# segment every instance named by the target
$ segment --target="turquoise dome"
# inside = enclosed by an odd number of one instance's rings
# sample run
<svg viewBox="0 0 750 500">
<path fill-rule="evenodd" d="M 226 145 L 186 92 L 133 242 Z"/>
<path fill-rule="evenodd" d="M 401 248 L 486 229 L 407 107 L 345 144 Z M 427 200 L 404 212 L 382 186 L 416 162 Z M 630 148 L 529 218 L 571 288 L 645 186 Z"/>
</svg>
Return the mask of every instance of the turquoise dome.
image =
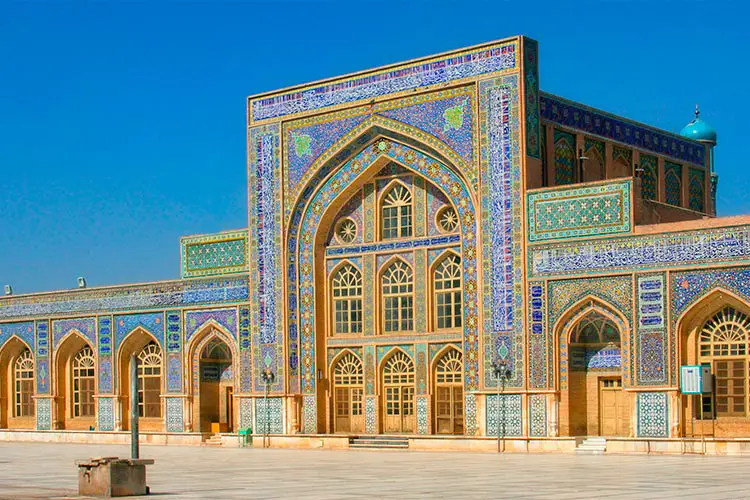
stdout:
<svg viewBox="0 0 750 500">
<path fill-rule="evenodd" d="M 699 118 L 700 111 L 696 105 L 695 118 L 681 130 L 680 135 L 687 138 L 699 141 L 704 141 L 716 144 L 717 140 L 717 133 L 711 126 Z"/>
</svg>

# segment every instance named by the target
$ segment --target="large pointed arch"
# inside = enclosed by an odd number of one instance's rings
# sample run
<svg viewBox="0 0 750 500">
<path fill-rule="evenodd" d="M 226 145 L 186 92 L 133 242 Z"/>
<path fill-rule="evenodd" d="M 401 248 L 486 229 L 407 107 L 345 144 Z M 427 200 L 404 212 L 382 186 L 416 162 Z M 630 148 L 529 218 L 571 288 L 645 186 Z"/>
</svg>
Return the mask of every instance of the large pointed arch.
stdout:
<svg viewBox="0 0 750 500">
<path fill-rule="evenodd" d="M 467 318 L 464 328 L 464 349 L 467 354 L 466 380 L 469 387 L 476 387 L 478 383 L 477 326 L 478 322 L 476 245 L 477 225 L 474 200 L 464 180 L 445 164 L 408 145 L 381 136 L 334 172 L 318 186 L 309 186 L 309 201 L 295 209 L 288 235 L 289 318 L 290 358 L 297 359 L 296 350 L 300 345 L 300 383 L 303 394 L 316 394 L 316 299 L 316 279 L 315 250 L 320 235 L 327 235 L 331 220 L 330 213 L 336 214 L 342 204 L 367 180 L 388 163 L 394 162 L 426 179 L 442 189 L 447 197 L 458 210 L 462 236 L 462 258 L 465 280 L 464 300 Z M 310 413 L 317 413 L 316 407 L 308 400 L 304 406 L 307 415 L 303 420 L 309 425 L 316 420 Z M 317 424 L 315 428 L 305 429 L 305 432 L 317 432 Z"/>
<path fill-rule="evenodd" d="M 321 184 L 336 168 L 353 157 L 378 137 L 385 137 L 408 145 L 439 161 L 453 169 L 454 173 L 465 179 L 475 197 L 478 190 L 478 174 L 475 166 L 466 163 L 460 154 L 440 139 L 422 130 L 402 122 L 379 115 L 372 115 L 341 137 L 315 160 L 301 177 L 298 183 L 289 192 L 285 208 L 285 217 L 290 225 L 294 223 L 288 219 L 299 215 L 299 210 L 309 197 L 311 188 Z"/>
</svg>

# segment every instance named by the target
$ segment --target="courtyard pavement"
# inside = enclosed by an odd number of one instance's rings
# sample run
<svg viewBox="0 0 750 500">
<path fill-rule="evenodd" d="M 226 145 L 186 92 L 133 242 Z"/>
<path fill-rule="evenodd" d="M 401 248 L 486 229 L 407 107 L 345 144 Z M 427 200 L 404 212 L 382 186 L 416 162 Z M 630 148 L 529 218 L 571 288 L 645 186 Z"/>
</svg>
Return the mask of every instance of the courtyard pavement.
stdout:
<svg viewBox="0 0 750 500">
<path fill-rule="evenodd" d="M 681 498 L 721 499 L 750 498 L 750 457 L 654 456 L 617 455 L 591 456 L 544 454 L 441 453 L 397 451 L 326 451 L 322 450 L 236 449 L 167 446 L 142 446 L 141 457 L 156 459 L 156 464 L 148 468 L 148 480 L 153 496 L 174 499 L 322 498 L 327 499 L 362 498 L 528 498 L 563 499 L 594 498 L 620 499 L 631 498 L 654 499 Z M 73 460 L 99 456 L 129 456 L 129 447 L 114 445 L 0 443 L 0 498 L 69 498 L 77 493 L 77 470 Z"/>
</svg>

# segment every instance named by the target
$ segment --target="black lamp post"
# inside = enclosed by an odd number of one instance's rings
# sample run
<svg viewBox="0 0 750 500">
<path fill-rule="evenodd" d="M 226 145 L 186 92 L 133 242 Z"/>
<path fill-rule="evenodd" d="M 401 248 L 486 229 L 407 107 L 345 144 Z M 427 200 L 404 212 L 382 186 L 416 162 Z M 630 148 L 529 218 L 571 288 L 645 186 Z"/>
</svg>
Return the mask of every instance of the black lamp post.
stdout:
<svg viewBox="0 0 750 500">
<path fill-rule="evenodd" d="M 265 394 L 264 398 L 266 418 L 265 433 L 263 444 L 265 449 L 266 445 L 266 438 L 268 438 L 270 447 L 270 418 L 268 402 L 268 398 L 270 387 L 275 381 L 275 374 L 269 369 L 265 369 L 261 375 L 262 380 L 265 385 Z"/>
<path fill-rule="evenodd" d="M 497 397 L 498 401 L 497 410 L 498 434 L 498 452 L 501 453 L 501 442 L 504 442 L 505 430 L 505 403 L 503 398 L 502 401 L 502 412 L 501 409 L 501 394 L 504 390 L 506 381 L 510 378 L 511 372 L 505 360 L 498 359 L 492 362 L 491 367 L 494 375 L 497 381 Z"/>
</svg>

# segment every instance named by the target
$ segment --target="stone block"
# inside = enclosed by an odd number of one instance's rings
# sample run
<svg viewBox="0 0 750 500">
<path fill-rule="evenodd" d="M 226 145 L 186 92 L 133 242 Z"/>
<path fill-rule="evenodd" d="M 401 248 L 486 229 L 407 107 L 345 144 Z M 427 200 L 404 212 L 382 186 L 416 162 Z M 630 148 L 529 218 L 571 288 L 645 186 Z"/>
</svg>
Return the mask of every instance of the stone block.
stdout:
<svg viewBox="0 0 750 500">
<path fill-rule="evenodd" d="M 139 496 L 149 494 L 146 482 L 146 465 L 151 465 L 155 461 L 148 459 L 123 459 L 116 457 L 98 457 L 87 460 L 76 461 L 79 471 L 79 496 L 108 497 Z"/>
</svg>

